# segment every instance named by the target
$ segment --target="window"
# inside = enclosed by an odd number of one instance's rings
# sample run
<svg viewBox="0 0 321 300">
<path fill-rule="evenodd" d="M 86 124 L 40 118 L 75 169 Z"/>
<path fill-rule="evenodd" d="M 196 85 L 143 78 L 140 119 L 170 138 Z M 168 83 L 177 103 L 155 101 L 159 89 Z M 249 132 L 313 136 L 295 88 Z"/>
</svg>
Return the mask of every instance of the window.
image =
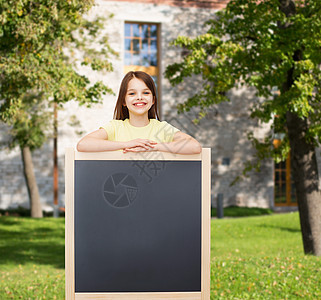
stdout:
<svg viewBox="0 0 321 300">
<path fill-rule="evenodd" d="M 157 24 L 149 23 L 138 23 L 128 22 L 125 23 L 124 58 L 124 72 L 126 73 L 130 71 L 143 71 L 149 74 L 154 80 L 157 89 L 158 105 L 158 111 L 161 118 L 160 100 L 159 65 L 159 27 Z"/>
<path fill-rule="evenodd" d="M 274 169 L 274 189 L 275 187 L 274 200 L 275 206 L 296 206 L 297 204 L 294 185 L 291 173 L 291 164 L 290 153 L 286 160 L 279 163 L 275 162 Z M 280 144 L 280 140 L 274 140 L 274 146 L 276 147 Z"/>
<path fill-rule="evenodd" d="M 230 164 L 230 158 L 226 157 L 225 156 L 222 160 L 222 165 L 227 166 L 231 165 Z"/>
<path fill-rule="evenodd" d="M 139 70 L 144 71 L 153 77 L 154 80 L 157 86 L 158 84 L 159 71 L 158 44 L 158 27 L 156 24 L 146 23 L 125 23 L 125 47 L 124 59 L 125 65 L 124 70 L 126 74 L 129 71 L 135 71 Z"/>
</svg>

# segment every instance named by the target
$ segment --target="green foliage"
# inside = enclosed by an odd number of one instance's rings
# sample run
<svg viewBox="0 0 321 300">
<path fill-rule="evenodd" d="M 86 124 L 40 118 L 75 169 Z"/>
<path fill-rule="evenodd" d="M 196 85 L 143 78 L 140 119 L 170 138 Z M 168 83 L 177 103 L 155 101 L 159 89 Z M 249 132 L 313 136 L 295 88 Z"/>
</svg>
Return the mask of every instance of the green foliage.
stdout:
<svg viewBox="0 0 321 300">
<path fill-rule="evenodd" d="M 246 217 L 253 216 L 268 215 L 273 213 L 274 212 L 270 209 L 254 207 L 244 207 L 234 206 L 224 207 L 224 217 Z M 212 218 L 217 216 L 217 209 L 215 208 L 211 208 L 211 214 Z"/>
<path fill-rule="evenodd" d="M 112 56 L 118 55 L 109 47 L 107 35 L 101 33 L 107 18 L 98 18 L 93 21 L 86 20 L 85 15 L 95 3 L 91 0 L 74 0 L 70 1 L 60 0 L 48 0 L 34 1 L 30 0 L 8 1 L 0 0 L 0 99 L 0 119 L 12 127 L 12 137 L 11 146 L 18 144 L 22 146 L 28 145 L 32 149 L 40 147 L 46 138 L 48 125 L 52 123 L 51 118 L 54 101 L 60 108 L 66 101 L 75 100 L 80 104 L 89 106 L 100 101 L 103 94 L 112 93 L 112 90 L 101 81 L 91 83 L 87 76 L 80 74 L 77 70 L 78 65 L 85 65 L 96 71 L 112 71 L 112 66 L 108 59 Z"/>
<path fill-rule="evenodd" d="M 0 209 L 0 217 L 2 216 L 6 216 L 25 217 L 30 217 L 31 215 L 31 210 L 23 207 L 21 206 L 16 207 L 18 208 Z M 52 217 L 53 215 L 53 211 L 42 211 L 44 216 L 47 217 Z M 65 215 L 65 211 L 61 210 L 59 210 L 59 216 L 64 217 Z"/>
<path fill-rule="evenodd" d="M 12 126 L 10 133 L 12 137 L 10 140 L 9 145 L 10 148 L 14 148 L 17 144 L 22 147 L 29 146 L 31 151 L 41 147 L 46 139 L 46 131 L 50 124 L 48 121 L 51 117 L 51 113 L 47 110 L 46 104 L 43 98 L 43 94 L 26 93 L 22 99 L 22 101 L 18 102 L 16 106 L 15 111 L 10 120 L 10 123 Z"/>
<path fill-rule="evenodd" d="M 300 1 L 290 1 L 295 8 L 293 12 L 282 9 L 280 0 L 231 0 L 226 8 L 216 14 L 215 18 L 206 23 L 207 32 L 193 39 L 180 36 L 171 44 L 184 49 L 187 54 L 183 56 L 180 62 L 167 67 L 165 75 L 173 85 L 180 84 L 185 78 L 195 74 L 200 76 L 202 80 L 199 91 L 178 107 L 179 112 L 188 111 L 193 105 L 201 108 L 200 118 L 205 115 L 208 107 L 214 106 L 223 101 L 228 101 L 225 93 L 233 87 L 244 86 L 255 87 L 257 99 L 252 108 L 252 118 L 257 118 L 262 122 L 271 124 L 271 132 L 283 134 L 282 148 L 278 149 L 272 148 L 273 134 L 263 140 L 256 140 L 253 136 L 249 136 L 257 151 L 257 159 L 272 157 L 278 160 L 284 159 L 290 150 L 285 122 L 287 112 L 293 112 L 303 119 L 307 119 L 309 127 L 305 133 L 309 143 L 316 145 L 320 144 L 321 128 L 321 101 L 320 97 L 321 79 L 321 4 L 320 0 Z M 248 171 L 257 167 L 251 164 L 246 167 Z"/>
</svg>

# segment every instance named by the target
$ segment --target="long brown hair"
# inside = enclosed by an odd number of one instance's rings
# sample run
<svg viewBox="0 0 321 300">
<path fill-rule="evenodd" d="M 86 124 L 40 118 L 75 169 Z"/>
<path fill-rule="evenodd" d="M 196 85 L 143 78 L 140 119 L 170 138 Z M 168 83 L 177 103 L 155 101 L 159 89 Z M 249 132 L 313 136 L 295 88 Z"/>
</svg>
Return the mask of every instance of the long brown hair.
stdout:
<svg viewBox="0 0 321 300">
<path fill-rule="evenodd" d="M 154 82 L 151 76 L 146 73 L 142 71 L 129 71 L 124 77 L 121 83 L 119 93 L 114 112 L 114 119 L 119 120 L 124 120 L 129 117 L 129 112 L 127 106 L 124 106 L 125 102 L 125 98 L 128 88 L 128 84 L 131 79 L 136 78 L 142 80 L 150 90 L 153 96 L 154 102 L 148 112 L 148 119 L 156 119 L 160 120 L 158 113 L 157 106 L 157 102 L 156 87 Z"/>
</svg>

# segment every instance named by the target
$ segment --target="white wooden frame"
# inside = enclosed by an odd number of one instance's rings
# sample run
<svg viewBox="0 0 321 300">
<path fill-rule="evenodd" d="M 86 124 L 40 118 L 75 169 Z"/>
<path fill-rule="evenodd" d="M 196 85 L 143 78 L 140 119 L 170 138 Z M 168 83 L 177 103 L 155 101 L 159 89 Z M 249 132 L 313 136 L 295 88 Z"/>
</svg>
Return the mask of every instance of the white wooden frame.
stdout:
<svg viewBox="0 0 321 300">
<path fill-rule="evenodd" d="M 106 299 L 110 300 L 119 299 L 141 300 L 146 299 L 162 299 L 203 300 L 210 300 L 210 220 L 211 216 L 210 207 L 211 165 L 210 148 L 203 148 L 201 154 L 191 155 L 182 155 L 162 152 L 144 153 L 128 153 L 124 154 L 120 151 L 101 152 L 91 153 L 78 152 L 71 148 L 67 148 L 65 158 L 65 204 L 66 208 L 65 231 L 65 281 L 66 279 L 65 292 L 66 300 L 91 299 Z M 157 155 L 157 160 L 161 158 L 164 160 L 193 160 L 202 162 L 202 234 L 201 257 L 201 292 L 162 292 L 106 293 L 75 293 L 75 286 L 74 234 L 74 160 L 153 160 Z"/>
</svg>

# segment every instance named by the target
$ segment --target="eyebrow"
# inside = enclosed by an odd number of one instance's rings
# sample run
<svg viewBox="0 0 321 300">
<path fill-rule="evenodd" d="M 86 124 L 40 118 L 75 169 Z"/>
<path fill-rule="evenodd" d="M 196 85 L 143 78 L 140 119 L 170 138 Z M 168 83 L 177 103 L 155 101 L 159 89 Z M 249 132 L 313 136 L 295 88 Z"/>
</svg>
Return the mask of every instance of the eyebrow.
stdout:
<svg viewBox="0 0 321 300">
<path fill-rule="evenodd" d="M 126 91 L 136 91 L 136 89 L 129 89 Z M 147 90 L 150 91 L 150 89 L 148 88 L 144 89 L 143 90 L 143 91 Z"/>
</svg>

